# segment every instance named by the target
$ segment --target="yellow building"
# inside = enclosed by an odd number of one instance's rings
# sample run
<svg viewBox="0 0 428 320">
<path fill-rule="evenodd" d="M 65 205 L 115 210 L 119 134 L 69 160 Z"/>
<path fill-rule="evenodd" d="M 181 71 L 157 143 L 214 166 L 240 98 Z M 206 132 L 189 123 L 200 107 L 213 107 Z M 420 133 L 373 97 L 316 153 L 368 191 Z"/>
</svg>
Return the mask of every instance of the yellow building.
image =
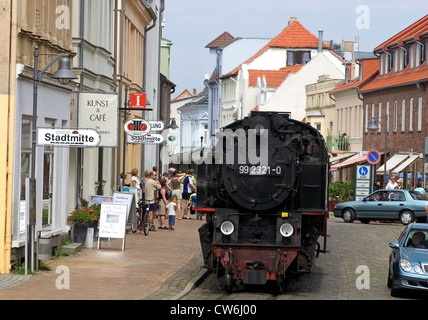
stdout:
<svg viewBox="0 0 428 320">
<path fill-rule="evenodd" d="M 11 46 L 16 47 L 16 36 L 11 36 L 16 33 L 10 31 L 12 29 L 16 30 L 17 16 L 16 3 L 12 4 L 12 0 L 4 1 L 0 4 L 0 27 L 3 32 L 0 35 L 0 39 L 3 44 L 7 43 L 7 45 L 0 46 L 0 71 L 2 75 L 0 78 L 0 104 L 3 110 L 3 115 L 0 119 L 0 218 L 0 273 L 7 273 L 10 271 L 11 239 L 12 231 L 11 227 L 12 193 L 13 161 L 13 148 L 8 148 L 12 145 L 13 135 L 15 119 L 15 104 L 14 97 L 16 88 L 15 83 L 15 78 L 11 72 L 15 67 L 16 56 L 11 53 Z"/>
<path fill-rule="evenodd" d="M 36 190 L 35 194 L 36 234 L 49 242 L 50 249 L 60 245 L 60 238 L 68 232 L 67 217 L 77 198 L 96 194 L 94 176 L 78 181 L 78 154 L 75 149 L 37 146 L 34 155 L 32 151 L 32 133 L 38 128 L 71 128 L 74 124 L 73 103 L 80 92 L 111 93 L 116 92 L 118 96 L 118 107 L 124 107 L 130 98 L 125 93 L 146 91 L 148 100 L 154 110 L 150 116 L 156 120 L 160 113 L 159 102 L 160 83 L 159 60 L 162 15 L 164 8 L 164 0 L 143 1 L 139 0 L 116 1 L 110 0 L 64 0 L 60 1 L 42 0 L 5 0 L 0 2 L 0 39 L 4 45 L 0 47 L 0 102 L 3 112 L 0 122 L 0 237 L 0 274 L 9 273 L 13 267 L 20 265 L 24 258 L 28 232 L 28 197 L 26 193 L 26 179 L 32 175 L 30 163 L 35 163 Z M 144 146 L 128 144 L 122 126 L 127 119 L 147 116 L 146 112 L 121 112 L 121 133 L 118 137 L 118 147 L 104 148 L 104 152 L 98 153 L 96 149 L 82 152 L 81 167 L 89 163 L 94 172 L 98 169 L 98 156 L 104 155 L 104 168 L 101 178 L 107 183 L 103 194 L 110 194 L 117 189 L 117 181 L 121 171 L 130 172 L 133 167 L 144 169 Z M 38 83 L 38 110 L 35 118 L 33 113 L 34 57 L 35 46 L 39 47 L 38 71 L 42 70 L 59 54 L 69 54 L 78 77 L 76 81 L 63 85 L 51 77 L 58 68 L 58 61 L 44 71 L 42 78 Z M 150 161 L 156 160 L 157 147 L 150 146 Z M 83 169 L 79 176 L 88 176 Z M 33 129 L 33 118 L 37 123 Z"/>
</svg>

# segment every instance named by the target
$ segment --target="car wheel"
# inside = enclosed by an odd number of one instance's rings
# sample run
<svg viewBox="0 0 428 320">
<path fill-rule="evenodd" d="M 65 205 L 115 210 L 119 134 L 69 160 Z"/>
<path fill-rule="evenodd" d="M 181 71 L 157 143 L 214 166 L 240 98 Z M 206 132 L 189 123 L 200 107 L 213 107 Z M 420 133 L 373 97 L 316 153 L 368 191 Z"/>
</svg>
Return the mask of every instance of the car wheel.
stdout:
<svg viewBox="0 0 428 320">
<path fill-rule="evenodd" d="M 400 290 L 394 286 L 393 282 L 391 285 L 391 293 L 390 293 L 392 297 L 399 297 L 401 293 L 401 290 Z"/>
<path fill-rule="evenodd" d="M 390 288 L 392 287 L 392 283 L 391 274 L 390 270 L 388 270 L 388 276 L 387 283 L 387 287 Z"/>
<path fill-rule="evenodd" d="M 355 220 L 356 216 L 355 215 L 355 211 L 352 209 L 348 208 L 344 210 L 342 216 L 343 220 L 348 223 L 352 223 Z"/>
<path fill-rule="evenodd" d="M 369 219 L 360 219 L 360 222 L 363 224 L 369 224 L 371 220 Z"/>
<path fill-rule="evenodd" d="M 406 211 L 401 212 L 399 217 L 400 221 L 403 225 L 407 225 L 411 223 L 414 219 L 414 216 L 412 212 L 408 210 L 404 210 Z"/>
</svg>

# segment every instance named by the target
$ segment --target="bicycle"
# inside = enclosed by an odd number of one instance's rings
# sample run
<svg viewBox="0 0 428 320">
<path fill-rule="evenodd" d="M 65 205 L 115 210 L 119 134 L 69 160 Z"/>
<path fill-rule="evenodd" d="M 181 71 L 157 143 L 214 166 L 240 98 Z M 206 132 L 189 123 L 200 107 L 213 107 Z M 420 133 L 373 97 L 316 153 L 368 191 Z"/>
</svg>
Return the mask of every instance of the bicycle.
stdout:
<svg viewBox="0 0 428 320">
<path fill-rule="evenodd" d="M 137 229 L 141 231 L 142 230 L 146 236 L 148 235 L 149 231 L 149 208 L 146 204 L 145 206 L 145 201 L 141 198 L 138 203 L 138 206 L 136 210 L 137 218 Z"/>
</svg>

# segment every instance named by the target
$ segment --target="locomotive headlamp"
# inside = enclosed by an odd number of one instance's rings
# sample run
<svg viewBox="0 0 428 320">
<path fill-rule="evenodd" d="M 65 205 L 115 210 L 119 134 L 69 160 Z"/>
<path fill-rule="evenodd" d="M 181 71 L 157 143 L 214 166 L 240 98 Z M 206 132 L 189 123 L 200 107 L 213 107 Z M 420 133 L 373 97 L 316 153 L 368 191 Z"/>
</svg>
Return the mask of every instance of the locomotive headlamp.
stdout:
<svg viewBox="0 0 428 320">
<path fill-rule="evenodd" d="M 231 235 L 234 231 L 235 228 L 233 223 L 231 221 L 227 220 L 221 224 L 220 229 L 223 234 L 227 236 Z"/>
<path fill-rule="evenodd" d="M 281 225 L 279 230 L 282 236 L 285 237 L 289 237 L 293 234 L 294 230 L 293 226 L 292 225 L 288 223 L 285 223 Z"/>
</svg>

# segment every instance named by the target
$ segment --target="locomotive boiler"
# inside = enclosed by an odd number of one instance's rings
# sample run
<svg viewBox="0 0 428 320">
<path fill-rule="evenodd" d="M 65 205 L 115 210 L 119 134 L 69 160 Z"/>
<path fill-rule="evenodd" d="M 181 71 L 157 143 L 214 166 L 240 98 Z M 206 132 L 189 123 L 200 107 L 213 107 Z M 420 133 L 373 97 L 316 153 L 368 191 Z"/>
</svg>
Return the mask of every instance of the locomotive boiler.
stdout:
<svg viewBox="0 0 428 320">
<path fill-rule="evenodd" d="M 216 148 L 205 155 L 205 161 L 197 166 L 197 203 L 196 210 L 206 212 L 207 222 L 199 229 L 201 245 L 205 266 L 218 274 L 220 269 L 224 272 L 223 285 L 226 291 L 231 291 L 236 284 L 262 285 L 274 280 L 282 291 L 289 273 L 299 274 L 309 272 L 316 254 L 326 251 L 326 224 L 328 216 L 328 183 L 329 161 L 327 149 L 323 138 L 317 130 L 307 124 L 291 119 L 287 113 L 269 112 L 253 112 L 251 115 L 224 128 L 217 136 Z M 323 249 L 317 240 L 324 236 Z"/>
</svg>

